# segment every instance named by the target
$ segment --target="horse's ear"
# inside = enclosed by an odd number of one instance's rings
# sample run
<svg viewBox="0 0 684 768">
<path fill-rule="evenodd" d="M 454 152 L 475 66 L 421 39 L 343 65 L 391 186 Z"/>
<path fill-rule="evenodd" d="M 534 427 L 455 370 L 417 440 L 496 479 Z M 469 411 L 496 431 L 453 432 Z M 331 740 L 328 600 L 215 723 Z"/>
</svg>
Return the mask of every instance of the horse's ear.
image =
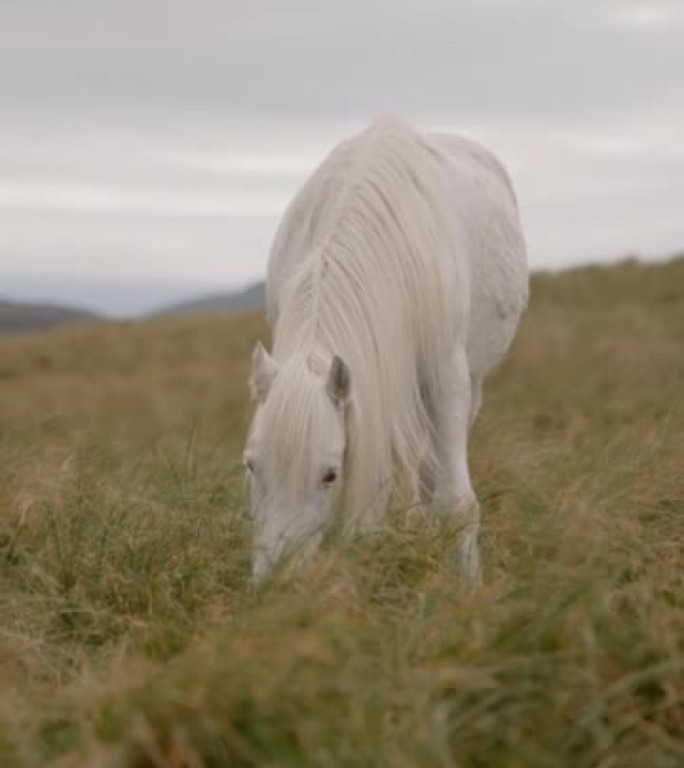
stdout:
<svg viewBox="0 0 684 768">
<path fill-rule="evenodd" d="M 250 386 L 252 398 L 261 403 L 265 401 L 272 384 L 278 372 L 278 368 L 277 364 L 259 341 L 256 345 L 252 355 L 252 368 L 250 380 Z"/>
<path fill-rule="evenodd" d="M 335 405 L 345 404 L 349 397 L 351 384 L 351 378 L 349 368 L 339 356 L 335 355 L 332 360 L 326 387 L 327 392 Z"/>
</svg>

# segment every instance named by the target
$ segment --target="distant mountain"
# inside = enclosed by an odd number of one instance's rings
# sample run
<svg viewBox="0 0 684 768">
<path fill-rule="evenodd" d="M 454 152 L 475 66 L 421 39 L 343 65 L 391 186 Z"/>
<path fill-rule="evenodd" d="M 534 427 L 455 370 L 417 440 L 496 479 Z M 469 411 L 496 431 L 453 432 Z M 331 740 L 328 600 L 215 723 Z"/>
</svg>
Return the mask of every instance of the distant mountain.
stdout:
<svg viewBox="0 0 684 768">
<path fill-rule="evenodd" d="M 91 322 L 105 318 L 97 313 L 59 305 L 35 304 L 4 300 L 0 300 L 0 334 L 35 331 L 62 325 Z M 213 313 L 229 313 L 262 309 L 265 305 L 265 284 L 261 282 L 240 291 L 217 293 L 170 305 L 159 310 L 148 313 L 148 316 L 158 316 Z"/>
<path fill-rule="evenodd" d="M 155 315 L 187 314 L 194 313 L 235 312 L 263 309 L 265 305 L 265 284 L 261 282 L 240 291 L 219 293 L 206 296 L 169 306 L 155 312 Z"/>
<path fill-rule="evenodd" d="M 22 303 L 0 300 L 0 333 L 24 332 L 45 329 L 56 326 L 71 324 L 90 322 L 101 319 L 98 315 L 92 312 L 55 305 Z"/>
</svg>

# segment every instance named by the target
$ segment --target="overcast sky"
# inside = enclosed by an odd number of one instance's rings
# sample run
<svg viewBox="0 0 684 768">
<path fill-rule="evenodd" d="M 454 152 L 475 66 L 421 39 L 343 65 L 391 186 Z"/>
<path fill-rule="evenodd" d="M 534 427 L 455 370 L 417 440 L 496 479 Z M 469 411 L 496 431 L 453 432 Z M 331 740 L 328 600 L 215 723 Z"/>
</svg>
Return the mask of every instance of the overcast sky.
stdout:
<svg viewBox="0 0 684 768">
<path fill-rule="evenodd" d="M 581 262 L 610 260 L 633 253 L 652 259 L 684 249 L 684 2 L 604 0 L 347 0 L 343 2 L 290 0 L 0 0 L 0 296 L 69 301 L 122 315 L 205 290 L 241 285 L 262 277 L 276 221 L 291 195 L 332 145 L 380 112 L 397 112 L 423 128 L 459 131 L 490 146 L 508 166 L 518 191 L 533 266 L 553 268 Z"/>
</svg>

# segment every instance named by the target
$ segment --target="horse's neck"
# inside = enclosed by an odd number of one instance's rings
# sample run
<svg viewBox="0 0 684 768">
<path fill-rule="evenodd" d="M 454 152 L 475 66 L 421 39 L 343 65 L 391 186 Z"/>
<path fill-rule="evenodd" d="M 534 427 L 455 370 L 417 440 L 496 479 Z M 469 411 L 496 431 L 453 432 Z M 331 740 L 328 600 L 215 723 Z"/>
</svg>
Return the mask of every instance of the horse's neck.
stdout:
<svg viewBox="0 0 684 768">
<path fill-rule="evenodd" d="M 275 322 L 274 345 L 274 353 L 281 364 L 295 357 L 304 357 L 312 371 L 322 373 L 334 354 L 341 354 L 343 350 L 332 349 L 330 343 L 325 343 L 333 334 L 321 326 L 322 284 L 325 258 L 319 249 L 314 249 L 301 264 L 288 283 L 283 286 L 278 317 Z"/>
</svg>

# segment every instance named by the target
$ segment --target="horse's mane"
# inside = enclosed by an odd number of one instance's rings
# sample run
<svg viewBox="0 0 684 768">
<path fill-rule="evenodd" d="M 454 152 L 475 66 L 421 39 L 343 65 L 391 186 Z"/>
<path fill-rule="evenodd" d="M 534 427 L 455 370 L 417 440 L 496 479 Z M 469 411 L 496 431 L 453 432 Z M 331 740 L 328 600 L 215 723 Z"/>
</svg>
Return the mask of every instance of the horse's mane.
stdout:
<svg viewBox="0 0 684 768">
<path fill-rule="evenodd" d="M 427 405 L 449 351 L 448 344 L 455 332 L 465 338 L 467 331 L 467 269 L 461 269 L 464 284 L 457 294 L 465 299 L 456 306 L 448 306 L 458 234 L 455 230 L 455 213 L 449 206 L 436 148 L 398 120 L 386 117 L 332 152 L 290 206 L 275 242 L 278 249 L 305 248 L 307 254 L 270 299 L 277 314 L 273 353 L 278 362 L 295 361 L 316 373 L 325 374 L 332 354 L 341 355 L 351 370 L 352 403 L 349 414 L 345 508 L 351 513 L 362 514 L 384 488 L 390 489 L 397 469 L 407 473 L 415 488 L 419 460 L 425 458 L 432 418 Z M 312 398 L 310 386 L 291 391 L 291 398 Z M 307 413 L 306 403 L 291 403 L 295 412 Z"/>
</svg>

